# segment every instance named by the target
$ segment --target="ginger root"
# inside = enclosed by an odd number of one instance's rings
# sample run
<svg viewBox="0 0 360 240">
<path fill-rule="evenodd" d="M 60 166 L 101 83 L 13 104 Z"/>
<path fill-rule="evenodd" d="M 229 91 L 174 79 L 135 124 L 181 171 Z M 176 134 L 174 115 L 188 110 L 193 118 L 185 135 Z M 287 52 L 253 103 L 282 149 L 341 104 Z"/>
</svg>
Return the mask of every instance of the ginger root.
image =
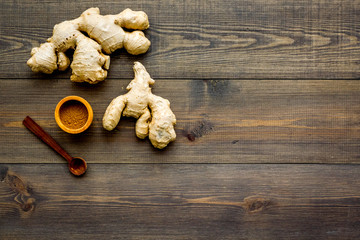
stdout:
<svg viewBox="0 0 360 240">
<path fill-rule="evenodd" d="M 109 15 L 101 16 L 98 8 L 90 8 L 82 13 L 80 17 L 69 21 L 65 21 L 54 26 L 52 37 L 38 47 L 33 48 L 31 52 L 31 58 L 27 61 L 27 65 L 35 72 L 41 72 L 50 74 L 57 69 L 63 72 L 70 65 L 70 61 L 65 52 L 69 49 L 75 49 L 71 66 L 72 71 L 71 80 L 75 82 L 88 82 L 93 84 L 103 80 L 107 77 L 107 73 L 110 63 L 110 57 L 102 52 L 103 50 L 106 54 L 110 54 L 116 50 L 124 47 L 128 53 L 135 55 L 141 54 L 146 52 L 150 46 L 150 42 L 141 30 L 147 29 L 149 26 L 148 18 L 145 12 L 141 11 L 134 11 L 127 9 L 116 15 Z M 127 32 L 122 29 L 124 28 L 137 30 L 132 32 Z M 84 31 L 88 35 L 83 35 Z"/>
<path fill-rule="evenodd" d="M 166 147 L 170 142 L 175 140 L 176 136 L 174 129 L 176 122 L 175 116 L 170 108 L 170 102 L 166 99 L 152 94 L 150 86 L 156 82 L 154 81 L 141 63 L 135 61 L 133 69 L 136 77 L 131 81 L 127 87 L 129 92 L 112 100 L 103 117 L 103 127 L 107 130 L 111 131 L 115 128 L 120 120 L 121 116 L 138 118 L 135 128 L 137 137 L 143 139 L 148 136 L 153 146 L 160 149 Z"/>
</svg>

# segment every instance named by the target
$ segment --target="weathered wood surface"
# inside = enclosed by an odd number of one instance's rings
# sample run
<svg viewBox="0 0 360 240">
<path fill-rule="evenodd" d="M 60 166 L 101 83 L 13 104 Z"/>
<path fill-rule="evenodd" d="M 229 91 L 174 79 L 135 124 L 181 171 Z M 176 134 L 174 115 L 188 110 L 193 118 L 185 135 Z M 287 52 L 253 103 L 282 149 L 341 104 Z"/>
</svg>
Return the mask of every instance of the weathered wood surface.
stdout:
<svg viewBox="0 0 360 240">
<path fill-rule="evenodd" d="M 149 52 L 142 56 L 130 56 L 122 50 L 112 55 L 109 78 L 128 78 L 132 76 L 130 69 L 133 61 L 140 60 L 152 72 L 155 79 L 165 78 L 211 79 L 215 78 L 278 79 L 360 79 L 360 52 L 359 31 L 360 25 L 359 0 L 304 0 L 266 1 L 262 0 L 230 1 L 206 0 L 200 1 L 103 1 L 99 2 L 89 1 L 59 1 L 51 0 L 46 2 L 27 0 L 22 1 L 2 0 L 0 7 L 0 39 L 1 43 L 0 56 L 0 78 L 40 78 L 40 74 L 33 74 L 25 64 L 30 55 L 31 48 L 37 46 L 51 36 L 53 26 L 60 22 L 78 17 L 82 11 L 90 7 L 100 7 L 102 14 L 115 14 L 127 7 L 144 10 L 149 16 L 151 27 L 146 33 L 152 43 Z M 55 74 L 57 78 L 69 78 L 69 71 Z"/>
<path fill-rule="evenodd" d="M 360 59 L 360 0 L 268 0 L 223 1 L 213 0 L 185 1 L 66 1 L 2 0 L 0 7 L 0 239 L 98 239 L 360 239 L 360 184 L 358 177 L 360 169 Z M 88 7 L 99 7 L 103 14 L 114 14 L 128 7 L 148 13 L 151 26 L 145 33 L 152 43 L 148 53 L 140 56 L 131 56 L 121 49 L 111 56 L 111 66 L 107 81 L 94 86 L 70 83 L 70 71 L 48 75 L 34 74 L 26 65 L 31 49 L 50 37 L 54 24 L 77 17 Z M 107 132 L 101 126 L 102 116 L 111 99 L 126 92 L 125 87 L 133 77 L 132 67 L 133 61 L 141 61 L 156 81 L 152 92 L 170 100 L 178 121 L 176 128 L 177 140 L 162 151 L 155 150 L 148 140 L 137 140 L 134 131 L 135 119 L 123 119 L 115 131 Z M 53 116 L 57 101 L 68 95 L 78 95 L 87 99 L 94 109 L 94 122 L 88 131 L 79 135 L 66 134 L 57 127 Z M 68 171 L 65 161 L 28 131 L 20 122 L 29 114 L 72 155 L 86 158 L 89 164 L 88 172 L 81 178 L 75 178 Z"/>
<path fill-rule="evenodd" d="M 155 150 L 148 140 L 143 141 L 136 138 L 134 129 L 135 119 L 122 119 L 116 130 L 109 132 L 102 128 L 102 118 L 107 106 L 113 98 L 126 92 L 125 88 L 129 80 L 116 81 L 110 80 L 96 86 L 81 85 L 72 83 L 68 80 L 2 80 L 2 87 L 0 91 L 0 153 L 0 162 L 13 163 L 57 163 L 62 159 L 29 132 L 21 123 L 28 114 L 56 139 L 73 156 L 83 157 L 91 163 L 360 163 L 360 82 L 354 80 L 334 81 L 315 80 L 293 81 L 211 80 L 207 81 L 187 80 L 157 80 L 152 92 L 170 100 L 172 108 L 177 117 L 176 133 L 178 139 L 163 151 Z M 54 117 L 55 106 L 65 95 L 79 95 L 88 100 L 93 107 L 94 113 L 94 123 L 84 134 L 73 135 L 63 132 L 56 124 Z"/>
<path fill-rule="evenodd" d="M 0 239 L 54 239 L 67 239 L 71 238 L 92 239 L 104 238 L 111 239 L 357 239 L 360 235 L 360 184 L 358 177 L 360 166 L 312 165 L 277 165 L 199 164 L 89 164 L 89 170 L 84 177 L 78 178 L 70 176 L 65 165 L 53 164 L 39 164 L 17 165 L 0 165 Z"/>
</svg>

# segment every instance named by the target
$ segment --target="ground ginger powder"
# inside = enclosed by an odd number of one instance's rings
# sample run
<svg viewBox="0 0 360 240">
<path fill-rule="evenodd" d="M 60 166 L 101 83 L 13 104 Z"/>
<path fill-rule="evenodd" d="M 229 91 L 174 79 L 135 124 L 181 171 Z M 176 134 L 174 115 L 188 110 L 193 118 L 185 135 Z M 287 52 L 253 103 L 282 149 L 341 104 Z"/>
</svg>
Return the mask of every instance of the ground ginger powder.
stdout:
<svg viewBox="0 0 360 240">
<path fill-rule="evenodd" d="M 70 100 L 70 101 L 64 103 L 61 107 L 59 111 L 59 114 L 61 122 L 68 128 L 73 129 L 78 129 L 85 125 L 88 119 L 88 112 L 86 106 L 80 102 L 74 100 Z"/>
</svg>

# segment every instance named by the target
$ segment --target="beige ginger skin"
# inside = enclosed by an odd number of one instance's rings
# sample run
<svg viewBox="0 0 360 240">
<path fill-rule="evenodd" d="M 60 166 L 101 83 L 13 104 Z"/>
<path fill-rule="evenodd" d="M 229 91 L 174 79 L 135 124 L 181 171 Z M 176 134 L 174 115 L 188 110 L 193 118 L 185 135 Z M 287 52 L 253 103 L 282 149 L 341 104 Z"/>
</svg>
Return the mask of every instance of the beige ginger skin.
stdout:
<svg viewBox="0 0 360 240">
<path fill-rule="evenodd" d="M 129 92 L 112 100 L 103 117 L 103 127 L 107 130 L 111 131 L 115 128 L 120 120 L 121 116 L 133 117 L 138 119 L 135 126 L 136 136 L 142 139 L 148 136 L 152 144 L 156 148 L 161 149 L 167 146 L 171 142 L 175 140 L 176 136 L 174 129 L 174 125 L 176 124 L 176 118 L 171 109 L 170 108 L 170 102 L 166 99 L 152 94 L 150 86 L 156 82 L 154 81 L 141 63 L 135 61 L 133 69 L 136 77 L 131 81 L 127 87 Z"/>
<path fill-rule="evenodd" d="M 50 74 L 57 69 L 63 72 L 70 65 L 70 61 L 65 52 L 69 49 L 75 49 L 71 66 L 72 71 L 71 80 L 75 82 L 87 82 L 94 84 L 104 80 L 107 76 L 107 71 L 110 65 L 110 57 L 105 54 L 110 54 L 116 50 L 124 47 L 128 53 L 135 55 L 141 54 L 146 52 L 150 46 L 150 42 L 141 30 L 146 30 L 149 26 L 149 22 L 146 13 L 142 11 L 134 11 L 127 9 L 116 15 L 109 15 L 101 16 L 98 8 L 90 8 L 82 13 L 80 17 L 69 21 L 65 21 L 54 26 L 52 37 L 38 47 L 33 48 L 31 52 L 31 58 L 27 61 L 27 65 L 35 72 L 41 72 Z M 132 32 L 124 31 L 123 28 L 136 30 Z M 85 31 L 89 37 L 83 34 Z"/>
</svg>

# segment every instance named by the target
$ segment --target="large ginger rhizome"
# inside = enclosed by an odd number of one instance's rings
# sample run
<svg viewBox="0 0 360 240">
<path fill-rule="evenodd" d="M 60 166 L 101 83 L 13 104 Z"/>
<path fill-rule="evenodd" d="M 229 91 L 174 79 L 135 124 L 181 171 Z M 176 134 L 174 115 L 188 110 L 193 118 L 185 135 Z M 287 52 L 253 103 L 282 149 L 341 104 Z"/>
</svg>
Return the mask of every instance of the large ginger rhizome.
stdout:
<svg viewBox="0 0 360 240">
<path fill-rule="evenodd" d="M 168 144 L 176 139 L 176 134 L 174 128 L 176 122 L 176 118 L 170 107 L 170 103 L 168 100 L 156 95 L 152 94 L 150 85 L 154 84 L 155 82 L 150 76 L 143 65 L 136 61 L 133 68 L 135 75 L 134 79 L 129 84 L 127 87 L 128 93 L 119 96 L 113 99 L 109 105 L 103 117 L 103 127 L 107 130 L 111 131 L 117 126 L 120 120 L 121 116 L 137 118 L 138 119 L 135 126 L 136 137 L 143 139 L 148 136 L 153 146 L 159 149 L 165 148 Z"/>
<path fill-rule="evenodd" d="M 33 48 L 31 52 L 31 57 L 27 62 L 32 71 L 50 74 L 55 70 L 64 71 L 70 65 L 70 61 L 65 52 L 69 49 L 75 49 L 71 66 L 72 71 L 71 80 L 75 82 L 88 82 L 93 84 L 103 80 L 107 77 L 107 71 L 110 65 L 110 57 L 105 54 L 110 54 L 116 50 L 124 47 L 128 53 L 135 55 L 141 54 L 146 52 L 150 46 L 150 42 L 141 30 L 146 30 L 149 26 L 148 16 L 142 11 L 134 11 L 127 9 L 116 15 L 107 15 L 101 16 L 98 8 L 90 8 L 82 13 L 80 17 L 69 21 L 65 21 L 54 26 L 52 37 L 38 47 Z M 123 28 L 136 30 L 131 32 L 126 32 Z"/>
</svg>

